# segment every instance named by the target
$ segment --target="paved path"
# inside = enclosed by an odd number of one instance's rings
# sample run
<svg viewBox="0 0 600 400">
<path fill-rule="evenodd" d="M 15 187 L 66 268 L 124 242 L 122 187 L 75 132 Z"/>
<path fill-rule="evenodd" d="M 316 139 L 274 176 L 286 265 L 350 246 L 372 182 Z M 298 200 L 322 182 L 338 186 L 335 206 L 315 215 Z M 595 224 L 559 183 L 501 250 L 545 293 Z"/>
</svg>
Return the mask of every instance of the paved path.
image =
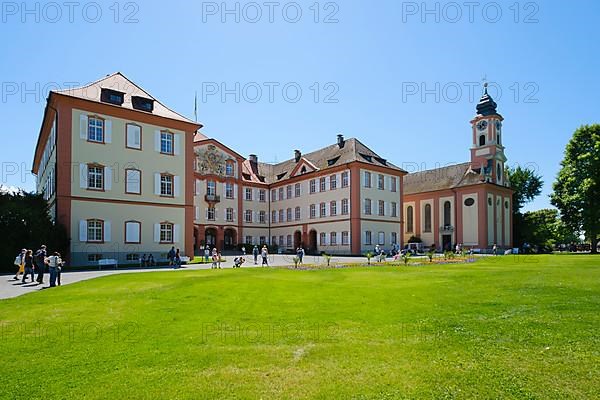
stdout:
<svg viewBox="0 0 600 400">
<path fill-rule="evenodd" d="M 129 273 L 141 273 L 158 271 L 175 273 L 179 271 L 210 269 L 210 264 L 197 264 L 186 266 L 180 270 L 175 270 L 164 267 L 160 268 L 107 270 L 66 272 L 62 274 L 61 281 L 63 285 L 109 275 Z M 49 274 L 44 274 L 44 284 L 30 283 L 29 278 L 24 285 L 20 280 L 13 280 L 13 274 L 8 275 L 0 275 L 0 299 L 13 298 L 28 293 L 44 289 L 48 289 Z M 284 266 L 293 265 L 293 256 L 289 255 L 270 255 L 269 260 L 270 266 Z M 334 257 L 331 260 L 332 263 L 348 262 L 349 263 L 366 262 L 366 258 L 358 257 Z M 325 260 L 319 256 L 306 256 L 303 262 L 311 264 L 325 264 Z M 233 256 L 227 256 L 227 262 L 222 263 L 222 268 L 233 268 Z M 252 255 L 246 258 L 247 261 L 242 268 L 252 267 L 256 267 L 252 261 Z"/>
</svg>

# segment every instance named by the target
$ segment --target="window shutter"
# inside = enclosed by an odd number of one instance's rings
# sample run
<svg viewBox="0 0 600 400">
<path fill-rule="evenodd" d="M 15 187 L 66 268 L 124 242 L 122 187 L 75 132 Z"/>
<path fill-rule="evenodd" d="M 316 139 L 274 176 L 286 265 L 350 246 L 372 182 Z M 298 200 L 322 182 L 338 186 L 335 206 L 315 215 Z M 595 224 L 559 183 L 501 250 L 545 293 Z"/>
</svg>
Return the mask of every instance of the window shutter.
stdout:
<svg viewBox="0 0 600 400">
<path fill-rule="evenodd" d="M 79 238 L 80 242 L 87 242 L 87 221 L 85 220 L 80 220 L 79 229 Z"/>
<path fill-rule="evenodd" d="M 174 139 L 174 155 L 180 155 L 181 151 L 181 135 L 179 134 L 175 134 L 173 135 Z"/>
<path fill-rule="evenodd" d="M 208 220 L 209 216 L 208 209 L 207 207 L 205 210 L 205 219 Z"/>
<path fill-rule="evenodd" d="M 237 198 L 238 186 L 237 184 L 234 184 L 233 191 L 233 198 L 235 199 Z"/>
<path fill-rule="evenodd" d="M 233 211 L 233 221 L 237 221 L 237 213 L 235 209 Z"/>
<path fill-rule="evenodd" d="M 173 239 L 174 243 L 179 243 L 180 241 L 180 229 L 181 225 L 177 224 L 176 223 L 173 227 Z"/>
<path fill-rule="evenodd" d="M 104 189 L 107 190 L 112 190 L 112 180 L 113 180 L 112 176 L 113 176 L 111 167 L 105 167 L 104 170 Z"/>
<path fill-rule="evenodd" d="M 80 138 L 84 140 L 87 140 L 88 136 L 88 116 L 86 115 L 80 115 Z"/>
<path fill-rule="evenodd" d="M 112 238 L 111 237 L 111 221 L 104 221 L 104 242 L 110 242 Z"/>
<path fill-rule="evenodd" d="M 200 218 L 200 210 L 198 206 L 196 206 L 195 209 L 195 220 L 199 220 Z"/>
<path fill-rule="evenodd" d="M 155 243 L 159 243 L 160 241 L 160 224 L 154 224 L 154 241 Z"/>
<path fill-rule="evenodd" d="M 87 189 L 88 185 L 88 168 L 87 164 L 80 164 L 80 188 Z"/>
<path fill-rule="evenodd" d="M 108 119 L 106 120 L 105 121 L 105 127 L 104 125 L 105 131 L 105 138 L 104 136 L 105 143 L 111 143 L 112 141 L 112 121 Z"/>
<path fill-rule="evenodd" d="M 173 177 L 174 187 L 174 197 L 179 197 L 180 195 L 180 176 L 175 176 Z"/>
<path fill-rule="evenodd" d="M 160 147 L 161 142 L 160 144 L 161 135 L 160 130 L 156 130 L 155 133 L 155 150 L 156 152 L 160 152 L 161 148 Z"/>
<path fill-rule="evenodd" d="M 160 173 L 155 173 L 154 175 L 155 179 L 155 183 L 154 192 L 156 195 L 160 195 L 160 181 L 161 177 Z"/>
</svg>

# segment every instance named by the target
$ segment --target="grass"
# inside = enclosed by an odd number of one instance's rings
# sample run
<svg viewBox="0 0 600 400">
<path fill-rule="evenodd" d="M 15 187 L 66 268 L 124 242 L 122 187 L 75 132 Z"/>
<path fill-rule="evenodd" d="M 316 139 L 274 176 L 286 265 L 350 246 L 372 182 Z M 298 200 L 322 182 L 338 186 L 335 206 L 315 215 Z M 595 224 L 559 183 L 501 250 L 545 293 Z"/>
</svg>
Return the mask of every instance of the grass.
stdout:
<svg viewBox="0 0 600 400">
<path fill-rule="evenodd" d="M 485 259 L 472 264 L 314 270 L 258 269 L 158 272 L 110 276 L 0 301 L 1 354 L 0 398 L 149 399 L 247 398 L 466 399 L 600 399 L 600 258 L 592 256 L 509 256 Z"/>
</svg>

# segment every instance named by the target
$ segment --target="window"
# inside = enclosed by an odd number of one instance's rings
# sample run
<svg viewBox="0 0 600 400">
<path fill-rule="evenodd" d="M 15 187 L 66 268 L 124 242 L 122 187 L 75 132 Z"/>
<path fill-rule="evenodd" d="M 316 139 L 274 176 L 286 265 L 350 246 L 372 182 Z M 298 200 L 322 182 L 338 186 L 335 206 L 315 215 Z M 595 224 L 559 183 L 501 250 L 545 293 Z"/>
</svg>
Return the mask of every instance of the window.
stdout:
<svg viewBox="0 0 600 400">
<path fill-rule="evenodd" d="M 231 183 L 226 183 L 225 186 L 225 194 L 227 199 L 234 199 L 234 185 Z"/>
<path fill-rule="evenodd" d="M 89 116 L 88 121 L 88 141 L 93 142 L 100 143 L 104 143 L 104 120 L 98 117 Z"/>
<path fill-rule="evenodd" d="M 161 132 L 160 135 L 160 152 L 163 154 L 173 155 L 174 153 L 174 134 L 170 132 Z"/>
<path fill-rule="evenodd" d="M 391 189 L 390 187 L 391 192 L 397 192 L 397 178 L 395 177 L 391 177 L 390 179 L 390 183 Z"/>
<path fill-rule="evenodd" d="M 227 208 L 226 211 L 226 218 L 227 222 L 233 222 L 234 220 L 234 212 L 233 208 Z"/>
<path fill-rule="evenodd" d="M 271 222 L 273 223 L 277 223 L 277 213 L 274 209 L 271 213 Z"/>
<path fill-rule="evenodd" d="M 153 104 L 155 102 L 151 99 L 146 98 L 138 96 L 133 96 L 131 97 L 132 101 L 132 105 L 134 109 L 140 110 L 148 112 L 152 112 L 153 110 Z"/>
<path fill-rule="evenodd" d="M 330 190 L 334 190 L 337 189 L 337 176 L 335 175 L 331 175 L 330 178 Z"/>
<path fill-rule="evenodd" d="M 385 245 L 385 233 L 383 232 L 379 232 L 378 235 L 378 244 L 381 245 Z"/>
<path fill-rule="evenodd" d="M 225 168 L 225 172 L 226 176 L 234 176 L 234 163 L 231 161 L 227 161 L 226 164 Z"/>
<path fill-rule="evenodd" d="M 347 231 L 343 231 L 342 234 L 342 245 L 345 246 L 349 245 L 349 232 Z"/>
<path fill-rule="evenodd" d="M 372 207 L 371 200 L 369 199 L 365 199 L 364 204 L 364 214 L 369 215 L 373 214 L 372 213 Z"/>
<path fill-rule="evenodd" d="M 300 197 L 301 195 L 301 185 L 300 183 L 296 183 L 295 186 L 295 197 Z"/>
<path fill-rule="evenodd" d="M 126 254 L 126 261 L 139 261 L 140 257 L 139 254 L 135 253 L 128 253 L 130 254 Z"/>
<path fill-rule="evenodd" d="M 100 166 L 88 166 L 88 183 L 87 188 L 93 190 L 104 190 L 104 167 Z"/>
<path fill-rule="evenodd" d="M 260 236 L 259 240 L 259 244 L 261 245 L 265 245 L 266 243 L 266 237 L 264 236 Z"/>
<path fill-rule="evenodd" d="M 293 217 L 292 216 L 292 209 L 290 208 L 288 208 L 286 212 L 287 216 L 285 217 L 287 217 L 287 221 L 292 221 Z"/>
<path fill-rule="evenodd" d="M 141 171 L 136 169 L 125 169 L 125 193 L 130 194 L 141 194 Z"/>
<path fill-rule="evenodd" d="M 332 216 L 336 216 L 337 214 L 337 202 L 335 201 L 331 201 L 330 204 L 330 215 Z"/>
<path fill-rule="evenodd" d="M 246 236 L 245 239 L 245 244 L 252 244 L 253 240 L 253 237 L 251 236 Z"/>
<path fill-rule="evenodd" d="M 475 200 L 472 198 L 468 198 L 464 201 L 464 205 L 468 207 L 470 207 L 474 205 L 475 204 Z"/>
<path fill-rule="evenodd" d="M 278 217 L 280 222 L 285 222 L 285 218 L 284 211 L 285 210 L 281 209 L 279 211 L 279 217 Z"/>
<path fill-rule="evenodd" d="M 312 219 L 316 218 L 316 206 L 315 204 L 311 204 L 309 208 L 310 212 L 309 213 L 310 218 Z"/>
<path fill-rule="evenodd" d="M 348 199 L 344 199 L 342 200 L 342 204 L 341 206 L 342 210 L 341 211 L 342 215 L 348 215 L 349 211 L 349 203 Z"/>
<path fill-rule="evenodd" d="M 372 243 L 372 232 L 370 231 L 365 231 L 365 245 L 371 245 Z"/>
<path fill-rule="evenodd" d="M 449 201 L 445 201 L 443 207 L 443 220 L 444 226 L 450 226 L 451 224 L 451 202 Z"/>
<path fill-rule="evenodd" d="M 87 221 L 87 242 L 104 242 L 104 222 L 101 220 L 92 219 Z"/>
<path fill-rule="evenodd" d="M 413 232 L 414 227 L 413 224 L 413 217 L 414 219 L 413 212 L 413 206 L 408 206 L 406 210 L 406 232 Z"/>
<path fill-rule="evenodd" d="M 391 205 L 391 217 L 397 217 L 397 204 L 396 202 L 392 202 Z"/>
<path fill-rule="evenodd" d="M 364 187 L 367 188 L 371 188 L 371 173 L 367 171 L 365 171 L 364 174 Z"/>
<path fill-rule="evenodd" d="M 381 216 L 385 216 L 385 203 L 383 200 L 379 200 L 378 203 L 378 215 Z"/>
<path fill-rule="evenodd" d="M 349 173 L 347 171 L 342 173 L 342 187 L 344 188 L 349 186 Z"/>
<path fill-rule="evenodd" d="M 260 211 L 259 214 L 259 223 L 264 224 L 266 223 L 266 212 L 264 211 Z"/>
<path fill-rule="evenodd" d="M 274 190 L 271 190 L 271 200 L 272 202 L 276 202 L 277 200 L 277 194 L 276 190 L 272 189 Z"/>
<path fill-rule="evenodd" d="M 484 146 L 486 143 L 486 139 L 485 135 L 480 135 L 479 140 L 479 144 L 480 146 Z"/>
<path fill-rule="evenodd" d="M 207 181 L 207 189 L 206 194 L 209 196 L 215 196 L 216 194 L 216 182 L 214 181 Z"/>
<path fill-rule="evenodd" d="M 126 221 L 125 224 L 125 244 L 141 244 L 141 223 L 137 221 Z"/>
<path fill-rule="evenodd" d="M 326 233 L 322 232 L 323 233 L 320 233 L 319 243 L 321 246 L 325 246 L 326 244 Z"/>
<path fill-rule="evenodd" d="M 431 232 L 432 226 L 432 218 L 431 205 L 429 204 L 425 204 L 424 211 L 424 232 Z"/>
<path fill-rule="evenodd" d="M 378 177 L 378 189 L 380 190 L 384 190 L 385 188 L 385 178 L 383 174 L 379 174 Z"/>
<path fill-rule="evenodd" d="M 244 215 L 244 219 L 246 223 L 252 223 L 252 210 L 245 210 Z"/>
<path fill-rule="evenodd" d="M 292 186 L 290 185 L 289 184 L 286 188 L 286 197 L 287 199 L 291 199 L 292 197 Z"/>
<path fill-rule="evenodd" d="M 310 189 L 310 193 L 313 194 L 316 192 L 316 182 L 313 178 L 311 181 L 310 179 L 310 185 L 309 183 Z"/>
<path fill-rule="evenodd" d="M 110 89 L 106 88 L 102 88 L 101 91 L 101 101 L 104 102 L 113 104 L 121 106 L 123 104 L 124 100 L 124 93 Z"/>
<path fill-rule="evenodd" d="M 278 243 L 280 247 L 283 247 L 284 245 L 284 236 L 282 235 L 279 236 L 279 241 Z"/>
<path fill-rule="evenodd" d="M 103 258 L 102 254 L 88 254 L 87 258 L 88 260 L 88 262 L 96 262 L 102 259 L 104 259 Z"/>
<path fill-rule="evenodd" d="M 397 232 L 392 232 L 391 235 L 391 244 L 394 245 L 398 244 L 397 237 Z"/>
<path fill-rule="evenodd" d="M 216 211 L 214 207 L 208 207 L 207 210 L 207 220 L 211 221 L 215 221 L 216 219 Z"/>
<path fill-rule="evenodd" d="M 325 192 L 326 190 L 326 178 L 322 177 L 324 178 L 320 178 L 320 192 Z"/>
<path fill-rule="evenodd" d="M 277 238 L 276 236 L 272 236 L 271 240 L 271 244 L 274 245 L 278 244 L 277 243 Z"/>
<path fill-rule="evenodd" d="M 497 179 L 500 183 L 502 180 L 502 169 L 501 164 L 497 164 Z"/>
<path fill-rule="evenodd" d="M 279 188 L 278 192 L 278 196 L 279 200 L 284 200 L 284 188 L 282 187 L 280 188 Z"/>
<path fill-rule="evenodd" d="M 287 235 L 286 242 L 288 248 L 289 248 L 293 246 L 293 242 L 292 235 Z"/>
<path fill-rule="evenodd" d="M 337 233 L 335 232 L 331 232 L 330 235 L 330 245 L 332 246 L 336 246 L 337 244 Z"/>
<path fill-rule="evenodd" d="M 141 150 L 141 128 L 139 125 L 128 123 L 126 126 L 126 148 Z"/>
<path fill-rule="evenodd" d="M 165 174 L 161 174 L 160 179 L 160 194 L 161 196 L 165 196 L 172 197 L 173 195 L 173 175 Z"/>
<path fill-rule="evenodd" d="M 301 209 L 299 206 L 295 208 L 295 220 L 297 221 L 301 219 Z"/>
<path fill-rule="evenodd" d="M 248 201 L 252 201 L 253 199 L 253 192 L 252 188 L 245 188 L 245 200 Z"/>
<path fill-rule="evenodd" d="M 259 202 L 266 202 L 266 191 L 264 189 L 260 189 L 262 190 L 259 190 Z"/>
<path fill-rule="evenodd" d="M 173 243 L 173 224 L 169 223 L 161 223 L 160 226 L 160 242 L 163 243 Z"/>
<path fill-rule="evenodd" d="M 326 203 L 322 202 L 321 204 L 320 202 L 320 217 L 326 217 Z"/>
</svg>

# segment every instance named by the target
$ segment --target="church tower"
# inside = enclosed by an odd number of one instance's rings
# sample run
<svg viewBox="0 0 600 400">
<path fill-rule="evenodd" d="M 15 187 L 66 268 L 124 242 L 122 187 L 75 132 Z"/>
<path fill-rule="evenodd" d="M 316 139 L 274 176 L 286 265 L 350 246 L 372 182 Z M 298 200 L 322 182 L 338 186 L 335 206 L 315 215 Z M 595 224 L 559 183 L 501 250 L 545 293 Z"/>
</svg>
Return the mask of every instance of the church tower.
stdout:
<svg viewBox="0 0 600 400">
<path fill-rule="evenodd" d="M 493 183 L 504 186 L 508 185 L 507 184 L 504 173 L 504 169 L 507 159 L 504 154 L 504 148 L 502 144 L 502 125 L 503 117 L 497 111 L 497 105 L 488 93 L 488 84 L 484 83 L 484 93 L 476 107 L 477 113 L 475 117 L 471 122 L 472 128 L 471 169 L 480 171 L 482 181 Z"/>
</svg>

